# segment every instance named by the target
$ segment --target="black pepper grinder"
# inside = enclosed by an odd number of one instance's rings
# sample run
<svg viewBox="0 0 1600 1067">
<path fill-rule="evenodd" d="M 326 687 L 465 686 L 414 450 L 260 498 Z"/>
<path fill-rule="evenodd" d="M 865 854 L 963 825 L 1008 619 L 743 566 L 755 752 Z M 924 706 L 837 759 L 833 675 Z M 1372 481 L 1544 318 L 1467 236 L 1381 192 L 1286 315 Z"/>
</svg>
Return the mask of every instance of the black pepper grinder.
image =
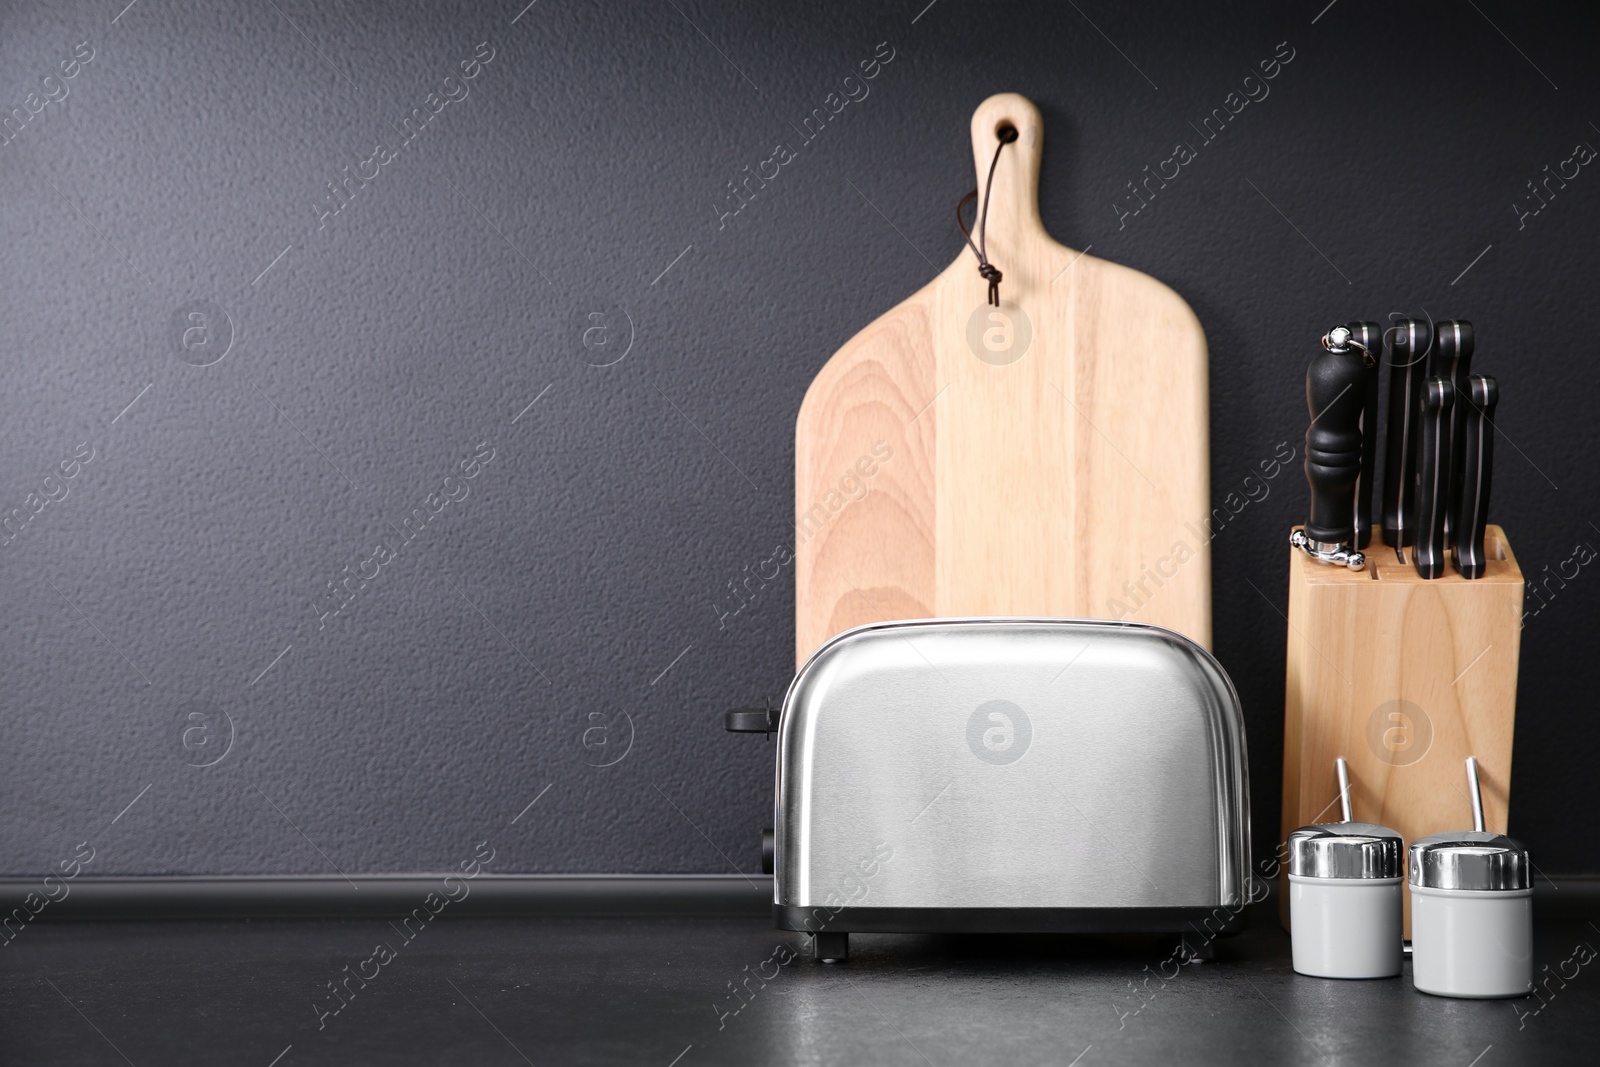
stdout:
<svg viewBox="0 0 1600 1067">
<path fill-rule="evenodd" d="M 1291 544 L 1322 563 L 1363 570 L 1366 559 L 1356 546 L 1355 511 L 1356 488 L 1362 471 L 1363 436 L 1361 423 L 1366 403 L 1367 350 L 1355 340 L 1349 327 L 1337 326 L 1321 339 L 1325 351 L 1310 362 L 1306 373 L 1307 402 L 1311 420 L 1306 436 L 1305 472 L 1310 489 L 1310 512 L 1304 527 L 1291 533 Z"/>
</svg>

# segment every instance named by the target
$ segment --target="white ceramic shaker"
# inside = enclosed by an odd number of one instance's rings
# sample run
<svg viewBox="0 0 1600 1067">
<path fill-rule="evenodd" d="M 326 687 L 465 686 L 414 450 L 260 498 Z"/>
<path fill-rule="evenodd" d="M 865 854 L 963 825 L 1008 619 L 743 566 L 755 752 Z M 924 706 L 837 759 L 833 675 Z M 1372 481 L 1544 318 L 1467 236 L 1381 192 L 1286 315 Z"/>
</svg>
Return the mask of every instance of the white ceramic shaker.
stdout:
<svg viewBox="0 0 1600 1067">
<path fill-rule="evenodd" d="M 1289 895 L 1293 966 L 1298 973 L 1320 977 L 1358 979 L 1399 976 L 1403 954 L 1401 885 L 1403 842 L 1398 832 L 1380 825 L 1352 821 L 1347 765 L 1341 757 L 1337 762 L 1343 821 L 1302 827 L 1289 835 Z"/>
<path fill-rule="evenodd" d="M 1475 830 L 1436 834 L 1413 842 L 1409 854 L 1409 883 L 1412 896 L 1413 979 L 1416 988 L 1425 993 L 1458 998 L 1501 998 L 1526 996 L 1532 989 L 1532 896 L 1529 853 L 1519 842 L 1503 835 L 1485 831 L 1475 758 L 1466 760 Z"/>
</svg>

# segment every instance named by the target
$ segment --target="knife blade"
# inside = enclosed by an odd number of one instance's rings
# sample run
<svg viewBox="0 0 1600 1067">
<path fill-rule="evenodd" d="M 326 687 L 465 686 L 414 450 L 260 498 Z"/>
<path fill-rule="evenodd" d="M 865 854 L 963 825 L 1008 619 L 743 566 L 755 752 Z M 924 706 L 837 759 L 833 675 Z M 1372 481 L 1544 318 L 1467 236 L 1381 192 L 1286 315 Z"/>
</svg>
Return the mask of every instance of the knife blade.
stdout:
<svg viewBox="0 0 1600 1067">
<path fill-rule="evenodd" d="M 1320 562 L 1362 570 L 1366 560 L 1354 546 L 1355 491 L 1361 468 L 1362 435 L 1360 422 L 1365 400 L 1364 378 L 1366 373 L 1363 353 L 1349 344 L 1352 335 L 1348 327 L 1336 326 L 1322 340 L 1325 351 L 1310 361 L 1306 374 L 1307 405 L 1311 418 L 1306 435 L 1305 471 L 1310 491 L 1310 513 L 1303 528 L 1292 531 L 1290 543 Z"/>
<path fill-rule="evenodd" d="M 1361 418 L 1362 446 L 1360 471 L 1355 492 L 1354 519 L 1356 548 L 1365 550 L 1372 540 L 1374 520 L 1373 510 L 1374 486 L 1377 451 L 1377 433 L 1379 398 L 1379 377 L 1377 361 L 1381 355 L 1382 338 L 1380 324 L 1368 321 L 1356 321 L 1346 324 L 1352 335 L 1352 341 L 1362 351 L 1364 371 L 1363 382 L 1364 400 Z"/>
<path fill-rule="evenodd" d="M 1498 401 L 1498 389 L 1496 378 L 1478 375 L 1470 378 L 1467 396 L 1457 398 L 1468 400 L 1463 423 L 1461 481 L 1454 525 L 1454 558 L 1456 569 L 1465 579 L 1481 578 L 1486 569 L 1485 534 L 1492 477 L 1494 432 L 1493 418 Z"/>
<path fill-rule="evenodd" d="M 1414 544 L 1417 529 L 1416 482 L 1417 425 L 1421 411 L 1420 394 L 1426 375 L 1426 363 L 1432 347 L 1432 328 L 1428 320 L 1406 319 L 1388 331 L 1385 338 L 1390 368 L 1386 433 L 1387 440 L 1383 500 L 1383 530 L 1386 543 L 1396 549 Z"/>
<path fill-rule="evenodd" d="M 1425 579 L 1437 579 L 1443 575 L 1446 564 L 1446 543 L 1444 524 L 1451 498 L 1448 474 L 1450 415 L 1455 397 L 1452 383 L 1444 377 L 1431 377 L 1423 384 L 1422 411 L 1418 436 L 1417 500 L 1418 526 L 1413 557 L 1418 574 Z"/>
<path fill-rule="evenodd" d="M 1449 541 L 1461 491 L 1461 467 L 1463 455 L 1463 426 L 1470 407 L 1468 403 L 1470 392 L 1470 367 L 1475 345 L 1472 324 L 1464 320 L 1447 320 L 1436 323 L 1434 375 L 1449 380 L 1454 395 L 1447 430 L 1449 446 L 1444 458 L 1446 483 L 1449 488 L 1449 501 L 1445 513 L 1445 536 Z"/>
</svg>

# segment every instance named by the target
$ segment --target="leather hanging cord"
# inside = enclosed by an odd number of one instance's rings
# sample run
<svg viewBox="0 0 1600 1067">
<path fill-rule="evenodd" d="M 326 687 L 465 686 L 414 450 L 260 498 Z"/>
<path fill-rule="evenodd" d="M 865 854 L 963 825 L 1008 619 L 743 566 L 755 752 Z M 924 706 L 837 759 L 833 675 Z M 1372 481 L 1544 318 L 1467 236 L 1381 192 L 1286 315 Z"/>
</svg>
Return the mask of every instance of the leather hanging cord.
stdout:
<svg viewBox="0 0 1600 1067">
<path fill-rule="evenodd" d="M 987 213 L 990 201 L 994 173 L 1004 146 L 1017 140 L 1018 134 L 1014 127 L 1007 125 L 1000 129 L 997 134 L 999 142 L 992 160 L 984 190 L 981 208 L 978 212 L 978 242 L 974 244 L 971 233 L 964 222 L 964 212 L 967 204 L 977 199 L 979 191 L 975 188 L 960 201 L 957 210 L 957 221 L 967 243 L 971 247 L 979 262 L 978 272 L 989 283 L 988 304 L 999 307 L 999 284 L 1003 277 L 1002 272 L 987 260 L 986 248 Z"/>
</svg>

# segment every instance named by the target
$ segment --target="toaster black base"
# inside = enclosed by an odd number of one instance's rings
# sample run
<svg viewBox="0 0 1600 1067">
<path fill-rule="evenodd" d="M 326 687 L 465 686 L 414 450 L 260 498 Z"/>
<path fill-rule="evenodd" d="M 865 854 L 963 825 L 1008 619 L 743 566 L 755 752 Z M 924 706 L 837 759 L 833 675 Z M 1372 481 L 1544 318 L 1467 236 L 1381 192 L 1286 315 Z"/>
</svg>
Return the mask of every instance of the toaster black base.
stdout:
<svg viewBox="0 0 1600 1067">
<path fill-rule="evenodd" d="M 784 906 L 773 905 L 774 924 L 780 929 L 815 934 L 818 959 L 846 959 L 848 934 L 854 932 L 951 933 L 1170 933 L 1182 935 L 1197 958 L 1208 958 L 1211 940 L 1237 933 L 1244 927 L 1244 910 L 1225 907 L 1045 908 L 953 908 Z"/>
<path fill-rule="evenodd" d="M 1245 912 L 1224 907 L 839 907 L 795 907 L 773 904 L 773 923 L 779 928 L 811 934 L 811 953 L 819 960 L 832 962 L 850 959 L 850 933 L 955 934 L 1048 933 L 1059 934 L 1125 934 L 1136 933 L 1179 934 L 1178 961 L 1214 959 L 1214 939 L 1238 933 L 1245 925 Z"/>
</svg>

